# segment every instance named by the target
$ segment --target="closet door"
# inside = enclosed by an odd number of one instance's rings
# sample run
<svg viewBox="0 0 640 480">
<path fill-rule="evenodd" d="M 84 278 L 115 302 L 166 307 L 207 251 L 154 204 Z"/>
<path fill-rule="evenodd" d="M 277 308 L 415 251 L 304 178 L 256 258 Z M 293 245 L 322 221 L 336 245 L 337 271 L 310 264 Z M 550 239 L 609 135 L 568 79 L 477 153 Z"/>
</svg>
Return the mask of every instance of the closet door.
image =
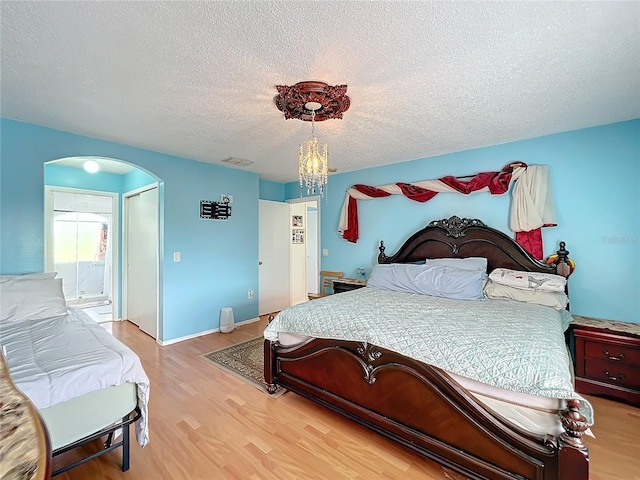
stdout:
<svg viewBox="0 0 640 480">
<path fill-rule="evenodd" d="M 143 331 L 153 337 L 157 339 L 158 296 L 158 189 L 154 188 L 126 198 L 127 212 L 127 318 Z"/>
</svg>

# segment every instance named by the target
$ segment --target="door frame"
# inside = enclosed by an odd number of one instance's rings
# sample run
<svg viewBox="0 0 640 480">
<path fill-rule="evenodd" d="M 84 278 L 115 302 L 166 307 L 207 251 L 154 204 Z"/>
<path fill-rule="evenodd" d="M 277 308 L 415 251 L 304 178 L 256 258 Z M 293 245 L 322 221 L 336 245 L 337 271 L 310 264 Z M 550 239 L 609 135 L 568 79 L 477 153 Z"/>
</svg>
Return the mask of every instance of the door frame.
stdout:
<svg viewBox="0 0 640 480">
<path fill-rule="evenodd" d="M 304 197 L 291 199 L 286 200 L 286 203 L 292 204 L 301 203 L 306 203 L 315 201 L 317 210 L 317 220 L 316 243 L 317 248 L 316 257 L 316 267 L 318 274 L 321 270 L 321 254 L 322 250 L 321 239 L 322 238 L 321 231 L 322 218 L 321 207 L 321 201 L 322 197 L 318 195 Z M 307 246 L 307 242 L 305 242 L 305 247 Z M 305 233 L 307 228 L 305 227 Z M 290 270 L 291 272 L 291 265 Z M 319 276 L 318 281 L 319 283 Z"/>
<path fill-rule="evenodd" d="M 122 231 L 122 236 L 123 240 L 122 244 L 122 318 L 128 318 L 127 306 L 128 286 L 128 268 L 124 267 L 128 265 L 128 243 L 125 239 L 127 238 L 127 228 L 129 217 L 128 199 L 132 197 L 153 189 L 157 189 L 158 199 L 156 206 L 156 211 L 158 238 L 156 253 L 156 334 L 155 342 L 160 344 L 161 340 L 160 303 L 160 245 L 161 241 L 160 230 L 160 182 L 155 182 L 135 189 L 122 194 L 123 200 Z"/>
<path fill-rule="evenodd" d="M 110 252 L 112 261 L 110 280 L 110 288 L 112 300 L 112 320 L 117 321 L 122 320 L 118 316 L 120 296 L 119 297 L 118 281 L 120 268 L 119 243 L 120 220 L 119 209 L 120 202 L 118 193 L 104 191 L 53 186 L 44 184 L 44 271 L 49 272 L 54 271 L 54 256 L 53 223 L 54 206 L 53 197 L 54 192 L 59 192 L 94 196 L 111 197 L 112 201 L 111 242 Z"/>
</svg>

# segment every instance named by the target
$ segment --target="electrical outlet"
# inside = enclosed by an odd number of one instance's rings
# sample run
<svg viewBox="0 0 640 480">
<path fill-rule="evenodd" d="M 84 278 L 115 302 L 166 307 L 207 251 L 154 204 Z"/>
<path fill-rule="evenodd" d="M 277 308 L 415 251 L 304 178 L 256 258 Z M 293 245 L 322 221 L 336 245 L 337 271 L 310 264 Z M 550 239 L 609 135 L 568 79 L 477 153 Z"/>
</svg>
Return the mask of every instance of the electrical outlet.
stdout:
<svg viewBox="0 0 640 480">
<path fill-rule="evenodd" d="M 323 249 L 322 251 L 322 255 L 326 257 L 330 256 L 329 255 L 329 250 L 327 249 Z"/>
<path fill-rule="evenodd" d="M 253 299 L 254 293 L 255 292 L 251 289 L 249 290 L 248 291 L 248 299 Z"/>
<path fill-rule="evenodd" d="M 180 262 L 181 260 L 181 252 L 174 252 L 173 254 L 173 258 L 174 262 Z"/>
</svg>

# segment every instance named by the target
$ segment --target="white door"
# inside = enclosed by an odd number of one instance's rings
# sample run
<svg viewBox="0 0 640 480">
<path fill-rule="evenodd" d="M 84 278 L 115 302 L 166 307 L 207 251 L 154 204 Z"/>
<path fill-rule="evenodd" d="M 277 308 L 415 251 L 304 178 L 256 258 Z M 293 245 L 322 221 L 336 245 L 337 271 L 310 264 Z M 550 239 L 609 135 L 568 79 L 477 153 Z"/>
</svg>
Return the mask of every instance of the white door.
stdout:
<svg viewBox="0 0 640 480">
<path fill-rule="evenodd" d="M 291 206 L 291 216 L 299 219 L 298 224 L 292 231 L 300 233 L 299 237 L 291 235 L 291 252 L 290 256 L 291 300 L 292 305 L 308 301 L 308 294 L 319 292 L 319 257 L 320 223 L 319 197 L 304 197 L 306 198 L 288 200 Z"/>
<path fill-rule="evenodd" d="M 307 287 L 308 293 L 315 294 L 319 293 L 319 280 L 318 257 L 318 212 L 316 208 L 309 203 L 307 206 L 307 240 L 306 256 L 307 260 L 306 264 L 307 270 Z"/>
<path fill-rule="evenodd" d="M 127 319 L 139 326 L 140 330 L 157 339 L 158 297 L 158 188 L 153 188 L 126 198 L 127 221 L 126 230 L 127 266 L 126 295 Z"/>
<path fill-rule="evenodd" d="M 291 304 L 294 305 L 308 301 L 307 272 L 307 267 L 306 250 L 308 243 L 308 232 L 307 213 L 306 203 L 291 203 L 290 206 L 292 219 L 296 219 L 293 223 L 298 224 L 292 228 L 290 259 L 291 299 Z"/>
<path fill-rule="evenodd" d="M 290 264 L 289 249 L 291 241 L 290 235 L 291 229 L 290 207 L 287 203 L 259 200 L 259 315 L 280 311 L 290 305 Z"/>
</svg>

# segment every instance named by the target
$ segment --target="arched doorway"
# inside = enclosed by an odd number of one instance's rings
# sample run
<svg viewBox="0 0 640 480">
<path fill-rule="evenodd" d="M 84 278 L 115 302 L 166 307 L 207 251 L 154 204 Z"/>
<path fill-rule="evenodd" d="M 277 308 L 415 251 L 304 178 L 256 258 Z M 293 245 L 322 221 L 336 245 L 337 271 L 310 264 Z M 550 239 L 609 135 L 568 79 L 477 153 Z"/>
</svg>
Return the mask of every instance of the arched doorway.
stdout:
<svg viewBox="0 0 640 480">
<path fill-rule="evenodd" d="M 135 191 L 157 189 L 159 179 L 134 165 L 112 158 L 82 156 L 54 160 L 45 164 L 45 266 L 48 271 L 57 271 L 63 279 L 68 304 L 80 306 L 98 322 L 126 319 L 127 305 L 127 263 L 122 263 L 127 257 L 127 233 L 123 224 L 125 199 Z M 159 275 L 157 261 L 153 264 L 156 269 L 152 288 L 146 293 L 154 297 L 148 302 L 154 306 L 155 328 L 149 333 L 156 338 L 159 320 L 158 307 Z M 146 247 L 157 259 L 159 255 L 159 219 L 156 213 L 154 245 Z M 82 168 L 87 160 L 98 163 L 99 172 L 89 173 Z M 154 203 L 155 212 L 159 212 L 157 195 Z"/>
</svg>

